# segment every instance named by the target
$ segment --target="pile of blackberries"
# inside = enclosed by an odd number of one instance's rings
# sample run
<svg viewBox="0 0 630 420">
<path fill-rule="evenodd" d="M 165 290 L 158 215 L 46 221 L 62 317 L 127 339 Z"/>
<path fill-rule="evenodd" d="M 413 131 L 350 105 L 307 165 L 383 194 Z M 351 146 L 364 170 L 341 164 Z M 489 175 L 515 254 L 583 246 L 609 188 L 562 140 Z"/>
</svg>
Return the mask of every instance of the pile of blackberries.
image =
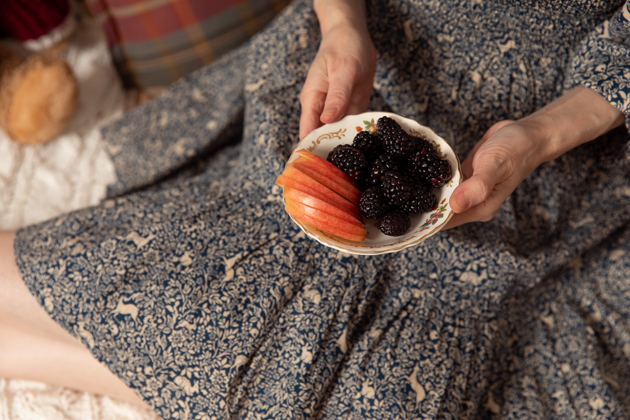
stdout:
<svg viewBox="0 0 630 420">
<path fill-rule="evenodd" d="M 376 226 L 385 234 L 391 236 L 402 236 L 410 227 L 409 214 L 429 212 L 436 207 L 437 203 L 431 187 L 439 188 L 451 179 L 452 174 L 449 162 L 438 155 L 433 144 L 423 138 L 407 134 L 398 123 L 391 118 L 385 116 L 378 119 L 375 125 L 370 125 L 368 131 L 361 131 L 355 136 L 352 145 L 339 145 L 329 153 L 327 160 L 342 170 L 355 181 L 362 192 L 359 202 L 359 208 L 363 216 L 369 219 L 376 219 Z"/>
</svg>

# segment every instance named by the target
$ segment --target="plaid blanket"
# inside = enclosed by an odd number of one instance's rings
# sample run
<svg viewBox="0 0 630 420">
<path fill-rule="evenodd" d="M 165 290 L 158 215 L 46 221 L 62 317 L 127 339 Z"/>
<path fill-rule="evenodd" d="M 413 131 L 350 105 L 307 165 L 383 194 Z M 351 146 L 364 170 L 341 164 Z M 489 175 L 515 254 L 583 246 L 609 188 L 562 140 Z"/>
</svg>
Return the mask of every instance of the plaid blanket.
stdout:
<svg viewBox="0 0 630 420">
<path fill-rule="evenodd" d="M 291 0 L 87 0 L 86 4 L 105 32 L 108 40 L 114 61 L 126 86 L 142 88 L 167 85 L 208 63 L 241 44 L 269 23 Z"/>
</svg>

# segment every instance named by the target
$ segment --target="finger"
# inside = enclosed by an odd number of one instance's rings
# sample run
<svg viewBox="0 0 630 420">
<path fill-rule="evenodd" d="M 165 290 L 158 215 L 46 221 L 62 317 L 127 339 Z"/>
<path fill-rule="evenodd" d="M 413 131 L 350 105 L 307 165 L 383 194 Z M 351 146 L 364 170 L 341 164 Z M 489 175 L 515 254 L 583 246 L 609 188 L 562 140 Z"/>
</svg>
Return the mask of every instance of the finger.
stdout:
<svg viewBox="0 0 630 420">
<path fill-rule="evenodd" d="M 356 102 L 353 101 L 349 106 L 346 113 L 348 115 L 354 115 L 362 113 L 366 111 L 369 101 L 369 96 L 367 100 L 359 100 Z"/>
<path fill-rule="evenodd" d="M 302 139 L 310 132 L 322 125 L 320 121 L 320 116 L 323 110 L 326 97 L 326 93 L 312 89 L 307 91 L 308 88 L 306 84 L 301 96 L 301 104 L 302 110 L 300 120 L 300 125 L 299 138 Z"/>
<path fill-rule="evenodd" d="M 346 115 L 354 115 L 362 113 L 366 111 L 368 107 L 370 100 L 372 92 L 372 83 L 363 88 L 357 88 L 353 93 Z"/>
<path fill-rule="evenodd" d="M 455 213 L 451 219 L 447 223 L 442 230 L 448 230 L 467 223 L 482 221 L 490 221 L 496 212 L 496 209 L 489 209 L 488 205 L 484 202 L 474 207 L 463 213 Z"/>
<path fill-rule="evenodd" d="M 458 186 L 450 197 L 449 203 L 452 209 L 457 213 L 462 213 L 488 199 L 498 179 L 503 179 L 499 176 L 497 169 L 493 167 L 496 165 L 486 165 L 485 167 L 479 168 L 475 171 L 471 177 L 467 179 Z"/>
<path fill-rule="evenodd" d="M 472 163 L 474 156 L 474 152 L 471 152 L 468 156 L 461 164 L 461 171 L 464 179 L 469 179 L 472 175 Z"/>
<path fill-rule="evenodd" d="M 480 141 L 476 143 L 472 150 L 461 164 L 461 169 L 462 173 L 466 179 L 471 178 L 473 170 L 472 167 L 472 163 L 477 152 L 489 137 L 489 136 L 485 135 Z"/>
<path fill-rule="evenodd" d="M 507 185 L 501 184 L 492 191 L 488 199 L 470 208 L 466 211 L 462 213 L 455 213 L 444 228 L 445 230 L 453 228 L 463 224 L 480 221 L 485 222 L 492 220 L 492 219 L 503 203 L 509 196 L 511 191 Z"/>
<path fill-rule="evenodd" d="M 356 72 L 347 67 L 331 73 L 329 87 L 323 111 L 319 120 L 325 124 L 334 122 L 345 116 L 349 106 L 355 81 Z"/>
</svg>

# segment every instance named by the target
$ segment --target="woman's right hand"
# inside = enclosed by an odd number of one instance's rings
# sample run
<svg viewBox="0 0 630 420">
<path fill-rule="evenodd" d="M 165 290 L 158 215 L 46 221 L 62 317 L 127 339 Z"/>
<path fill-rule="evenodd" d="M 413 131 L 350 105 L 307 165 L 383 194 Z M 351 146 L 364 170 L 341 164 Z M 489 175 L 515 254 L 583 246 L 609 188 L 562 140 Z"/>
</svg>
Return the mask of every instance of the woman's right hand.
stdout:
<svg viewBox="0 0 630 420">
<path fill-rule="evenodd" d="M 334 122 L 349 114 L 357 114 L 366 111 L 370 99 L 376 64 L 376 51 L 368 33 L 364 13 L 360 10 L 355 10 L 356 13 L 348 13 L 333 22 L 327 21 L 331 15 L 329 9 L 325 16 L 318 14 L 322 31 L 322 39 L 319 50 L 310 68 L 300 96 L 302 110 L 300 122 L 300 139 L 321 125 Z"/>
</svg>

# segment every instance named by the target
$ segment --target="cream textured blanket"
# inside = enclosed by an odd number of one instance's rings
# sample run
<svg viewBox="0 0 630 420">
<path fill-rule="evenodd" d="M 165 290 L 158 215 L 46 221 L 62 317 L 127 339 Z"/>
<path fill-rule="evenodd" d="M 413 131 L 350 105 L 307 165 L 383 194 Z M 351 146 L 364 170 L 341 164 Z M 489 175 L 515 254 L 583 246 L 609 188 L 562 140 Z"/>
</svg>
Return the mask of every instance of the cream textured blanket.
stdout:
<svg viewBox="0 0 630 420">
<path fill-rule="evenodd" d="M 11 230 L 48 219 L 62 213 L 98 203 L 105 195 L 107 185 L 116 180 L 112 163 L 102 146 L 99 131 L 99 126 L 122 113 L 124 95 L 115 71 L 111 63 L 105 40 L 98 26 L 89 21 L 82 21 L 69 46 L 68 59 L 79 81 L 80 89 L 79 105 L 75 117 L 64 134 L 48 143 L 40 146 L 21 146 L 13 142 L 0 130 L 0 230 Z M 157 417 L 152 413 L 128 404 L 107 398 L 30 381 L 0 379 L 0 420 L 51 420 L 55 419 L 134 420 L 152 420 Z"/>
<path fill-rule="evenodd" d="M 135 406 L 105 397 L 70 390 L 33 381 L 11 380 L 0 379 L 0 419 L 5 420 L 106 420 L 153 420 L 157 418 L 154 414 Z"/>
</svg>

